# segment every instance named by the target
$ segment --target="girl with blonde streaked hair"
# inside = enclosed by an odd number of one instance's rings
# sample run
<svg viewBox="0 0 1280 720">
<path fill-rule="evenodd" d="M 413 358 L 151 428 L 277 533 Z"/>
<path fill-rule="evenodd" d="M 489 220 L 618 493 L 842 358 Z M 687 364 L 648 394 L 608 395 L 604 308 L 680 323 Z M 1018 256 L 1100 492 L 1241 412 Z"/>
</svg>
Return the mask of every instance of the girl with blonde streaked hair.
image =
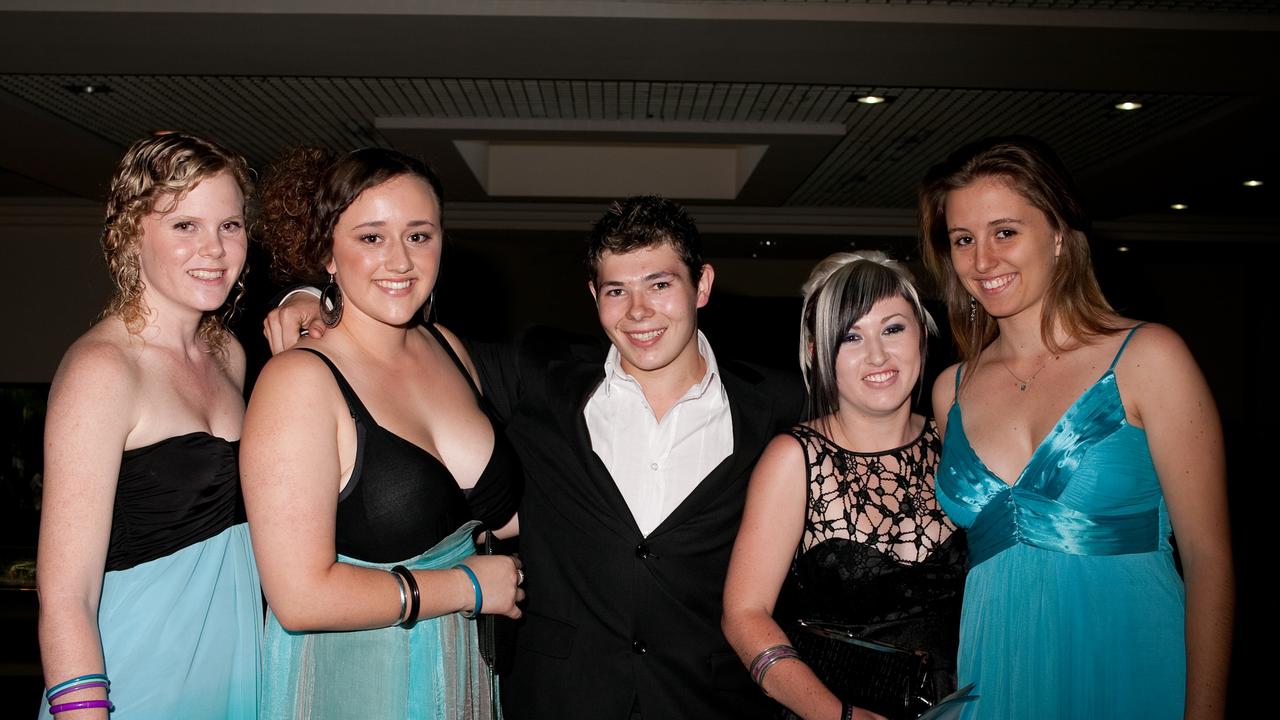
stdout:
<svg viewBox="0 0 1280 720">
<path fill-rule="evenodd" d="M 940 448 L 934 422 L 912 411 L 911 402 L 923 370 L 927 336 L 935 327 L 905 269 L 881 253 L 840 253 L 819 263 L 804 286 L 800 359 L 808 391 L 807 420 L 774 439 L 756 465 L 726 583 L 723 626 L 727 637 L 762 688 L 795 715 L 810 720 L 912 718 L 955 689 L 953 665 L 965 542 L 939 508 L 932 486 Z"/>
</svg>

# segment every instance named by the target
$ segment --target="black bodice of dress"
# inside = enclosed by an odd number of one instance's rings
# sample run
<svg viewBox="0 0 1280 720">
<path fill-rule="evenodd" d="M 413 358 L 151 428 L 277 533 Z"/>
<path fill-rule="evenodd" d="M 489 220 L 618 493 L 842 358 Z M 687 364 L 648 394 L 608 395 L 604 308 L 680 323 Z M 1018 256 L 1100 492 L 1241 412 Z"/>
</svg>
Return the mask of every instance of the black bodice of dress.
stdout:
<svg viewBox="0 0 1280 720">
<path fill-rule="evenodd" d="M 392 563 L 419 555 L 474 518 L 487 528 L 501 528 L 515 513 L 524 484 L 520 461 L 495 419 L 489 403 L 481 396 L 449 344 L 433 327 L 428 327 L 475 391 L 480 407 L 493 425 L 494 445 L 489 461 L 473 488 L 464 493 L 448 469 L 434 455 L 378 425 L 336 366 L 325 355 L 310 349 L 330 367 L 355 422 L 357 439 L 356 457 L 351 477 L 339 496 L 335 534 L 336 550 L 341 554 L 367 562 Z"/>
<path fill-rule="evenodd" d="M 965 566 L 965 537 L 948 521 L 936 500 L 933 481 L 941 450 L 936 426 L 928 420 L 920 436 L 908 445 L 881 453 L 858 453 L 845 450 L 812 428 L 798 425 L 789 431 L 804 449 L 808 481 L 808 501 L 803 537 L 779 601 L 779 617 L 785 621 L 803 619 L 851 626 L 858 636 L 913 651 L 928 652 L 933 669 L 954 667 Z"/>
<path fill-rule="evenodd" d="M 244 521 L 244 508 L 240 490 L 237 459 L 238 442 L 231 442 L 204 432 L 193 432 L 123 452 L 113 509 L 113 517 L 105 567 L 107 571 L 125 570 L 162 557 L 217 535 L 227 528 Z"/>
</svg>

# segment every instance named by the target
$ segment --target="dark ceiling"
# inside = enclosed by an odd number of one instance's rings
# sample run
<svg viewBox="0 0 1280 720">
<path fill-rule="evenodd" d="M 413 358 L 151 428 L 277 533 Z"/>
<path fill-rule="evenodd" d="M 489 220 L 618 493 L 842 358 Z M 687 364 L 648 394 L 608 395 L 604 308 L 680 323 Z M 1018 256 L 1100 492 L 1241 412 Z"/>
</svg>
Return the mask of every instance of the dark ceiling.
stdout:
<svg viewBox="0 0 1280 720">
<path fill-rule="evenodd" d="M 925 169 L 964 142 L 991 134 L 1033 133 L 1054 145 L 1077 173 L 1098 218 L 1116 237 L 1176 239 L 1180 232 L 1247 241 L 1280 241 L 1276 71 L 1280 65 L 1280 1 L 986 0 L 713 1 L 344 1 L 204 0 L 180 4 L 155 1 L 10 0 L 0 11 L 0 203 L 99 198 L 122 147 L 148 131 L 179 128 L 214 136 L 263 165 L 289 144 L 308 143 L 340 148 L 388 143 L 425 153 L 441 165 L 463 221 L 482 228 L 546 229 L 579 224 L 599 202 L 585 197 L 490 196 L 452 150 L 452 140 L 601 138 L 610 142 L 760 142 L 773 149 L 737 200 L 702 202 L 712 232 L 910 236 L 915 185 Z M 890 98 L 879 106 L 852 102 L 866 93 Z M 1121 101 L 1141 102 L 1139 111 L 1116 110 Z"/>
</svg>

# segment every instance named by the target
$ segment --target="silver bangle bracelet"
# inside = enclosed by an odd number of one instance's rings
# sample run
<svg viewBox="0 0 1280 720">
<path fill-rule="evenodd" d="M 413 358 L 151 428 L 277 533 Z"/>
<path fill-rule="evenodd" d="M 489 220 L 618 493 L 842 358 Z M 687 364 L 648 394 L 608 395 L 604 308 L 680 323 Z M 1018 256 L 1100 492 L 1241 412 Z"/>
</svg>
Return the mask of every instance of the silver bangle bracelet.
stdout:
<svg viewBox="0 0 1280 720">
<path fill-rule="evenodd" d="M 397 617 L 397 624 L 404 622 L 405 617 L 408 607 L 405 584 L 399 573 L 392 571 L 386 571 L 395 578 L 399 592 L 400 604 L 400 608 Z"/>
</svg>

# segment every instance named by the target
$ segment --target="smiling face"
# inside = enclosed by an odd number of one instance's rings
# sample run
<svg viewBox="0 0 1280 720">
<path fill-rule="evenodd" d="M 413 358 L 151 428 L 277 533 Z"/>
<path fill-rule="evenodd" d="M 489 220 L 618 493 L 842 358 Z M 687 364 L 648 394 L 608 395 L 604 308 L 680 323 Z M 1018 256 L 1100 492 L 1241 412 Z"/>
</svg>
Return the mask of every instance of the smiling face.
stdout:
<svg viewBox="0 0 1280 720">
<path fill-rule="evenodd" d="M 156 204 L 156 209 L 141 218 L 138 245 L 139 277 L 144 285 L 143 304 L 162 315 L 169 312 L 198 315 L 216 310 L 223 305 L 245 262 L 247 241 L 243 212 L 244 200 L 239 185 L 229 173 L 221 172 L 199 182 L 174 203 L 172 197 L 161 197 Z"/>
<path fill-rule="evenodd" d="M 344 296 L 344 323 L 350 316 L 369 319 L 401 327 L 411 322 L 434 288 L 441 257 L 442 236 L 440 203 L 426 181 L 414 175 L 406 174 L 397 176 L 364 191 L 342 212 L 334 226 L 332 256 L 326 268 L 332 273 Z"/>
<path fill-rule="evenodd" d="M 945 213 L 952 263 L 961 283 L 993 318 L 1002 319 L 1029 312 L 1038 317 L 1052 278 L 1061 243 L 1061 236 L 1054 231 L 1046 215 L 998 177 L 983 177 L 964 187 L 947 193 Z"/>
<path fill-rule="evenodd" d="M 711 266 L 705 264 L 701 278 L 695 283 L 691 280 L 688 268 L 669 243 L 665 242 L 622 254 L 604 253 L 599 262 L 596 282 L 589 285 L 597 304 L 599 319 L 604 330 L 620 354 L 622 369 L 639 380 L 647 374 L 667 372 L 696 375 L 701 364 L 697 346 L 697 309 L 707 304 L 714 276 Z"/>
<path fill-rule="evenodd" d="M 868 313 L 857 320 L 843 337 L 836 356 L 835 365 L 840 411 L 868 416 L 882 416 L 909 409 L 911 396 L 921 371 L 921 330 L 911 303 L 898 294 L 876 302 Z"/>
</svg>

